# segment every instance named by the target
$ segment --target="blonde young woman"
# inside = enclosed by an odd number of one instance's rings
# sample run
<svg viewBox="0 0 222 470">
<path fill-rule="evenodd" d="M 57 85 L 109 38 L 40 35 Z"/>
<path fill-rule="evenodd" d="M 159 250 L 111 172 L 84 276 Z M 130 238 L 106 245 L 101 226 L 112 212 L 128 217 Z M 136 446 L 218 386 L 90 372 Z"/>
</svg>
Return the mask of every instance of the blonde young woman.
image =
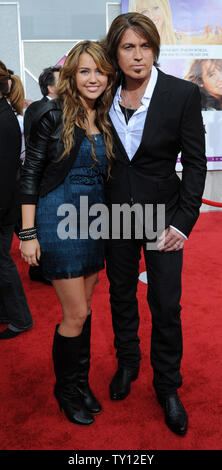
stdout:
<svg viewBox="0 0 222 470">
<path fill-rule="evenodd" d="M 21 255 L 31 266 L 41 262 L 44 276 L 51 280 L 62 307 L 63 319 L 56 328 L 53 347 L 53 353 L 56 382 L 54 392 L 60 406 L 70 421 L 77 424 L 88 425 L 94 422 L 93 414 L 101 412 L 101 406 L 89 387 L 88 378 L 90 362 L 91 300 L 98 271 L 104 268 L 103 240 L 90 238 L 89 234 L 85 233 L 85 239 L 81 239 L 79 222 L 80 208 L 80 196 L 87 196 L 89 209 L 93 204 L 103 202 L 103 186 L 113 157 L 112 150 L 112 139 L 107 115 L 112 99 L 111 92 L 114 76 L 113 68 L 102 46 L 97 42 L 83 41 L 75 46 L 70 52 L 61 71 L 57 89 L 58 98 L 46 105 L 46 111 L 38 124 L 33 123 L 29 144 L 27 148 L 21 188 L 22 198 L 23 228 L 19 235 L 22 242 Z M 67 204 L 77 211 L 77 238 L 64 238 L 57 229 L 62 219 L 57 214 L 58 209 Z M 87 213 L 84 223 L 90 222 Z M 68 214 L 64 212 L 63 218 Z"/>
<path fill-rule="evenodd" d="M 166 45 L 173 45 L 177 44 L 176 37 L 173 28 L 172 17 L 170 5 L 168 0 L 130 0 L 129 7 L 130 7 L 129 11 L 133 12 L 133 11 L 141 13 L 149 17 L 153 21 L 156 26 L 160 36 L 161 40 L 161 44 Z"/>
</svg>

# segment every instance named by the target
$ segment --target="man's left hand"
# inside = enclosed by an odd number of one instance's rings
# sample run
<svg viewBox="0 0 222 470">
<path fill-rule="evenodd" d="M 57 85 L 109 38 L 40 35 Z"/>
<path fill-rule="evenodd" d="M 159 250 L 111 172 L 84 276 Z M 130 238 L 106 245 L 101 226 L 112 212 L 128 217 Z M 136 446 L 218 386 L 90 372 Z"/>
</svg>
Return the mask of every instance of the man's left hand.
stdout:
<svg viewBox="0 0 222 470">
<path fill-rule="evenodd" d="M 182 235 L 172 228 L 168 226 L 168 228 L 164 230 L 164 231 L 159 238 L 160 242 L 157 246 L 160 252 L 161 251 L 178 251 L 184 247 L 184 244 L 186 240 Z"/>
</svg>

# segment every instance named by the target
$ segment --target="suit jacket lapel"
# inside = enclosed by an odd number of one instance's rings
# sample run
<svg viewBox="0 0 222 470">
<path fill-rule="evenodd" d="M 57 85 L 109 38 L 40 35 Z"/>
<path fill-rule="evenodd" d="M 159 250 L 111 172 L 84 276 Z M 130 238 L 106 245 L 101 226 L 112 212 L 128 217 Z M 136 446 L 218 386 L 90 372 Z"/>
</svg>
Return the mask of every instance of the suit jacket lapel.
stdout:
<svg viewBox="0 0 222 470">
<path fill-rule="evenodd" d="M 123 159 L 120 157 L 123 157 L 128 163 L 129 159 L 128 156 L 119 136 L 114 126 L 110 117 L 108 115 L 109 122 L 110 120 L 113 135 L 114 139 L 114 150 L 117 155 L 118 158 Z"/>
<path fill-rule="evenodd" d="M 165 114 L 166 108 L 166 102 L 168 89 L 167 88 L 167 81 L 164 73 L 158 70 L 158 77 L 157 81 L 150 103 L 147 113 L 144 126 L 141 142 L 135 154 L 132 159 L 132 161 L 136 160 L 139 156 L 143 148 L 143 143 L 146 143 L 146 149 L 152 140 L 153 133 L 157 132 L 160 127 L 160 123 L 163 119 Z"/>
</svg>

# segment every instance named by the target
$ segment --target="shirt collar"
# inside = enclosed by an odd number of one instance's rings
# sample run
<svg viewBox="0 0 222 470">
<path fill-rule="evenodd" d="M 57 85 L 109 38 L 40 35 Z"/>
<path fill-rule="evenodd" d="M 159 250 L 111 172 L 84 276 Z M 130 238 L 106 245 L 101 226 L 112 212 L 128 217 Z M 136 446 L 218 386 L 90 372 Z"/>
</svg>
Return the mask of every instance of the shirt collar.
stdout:
<svg viewBox="0 0 222 470">
<path fill-rule="evenodd" d="M 148 99 L 150 100 L 152 96 L 157 80 L 158 76 L 158 72 L 155 66 L 152 66 L 151 72 L 150 79 L 148 83 L 143 97 L 141 101 L 144 99 Z"/>
<path fill-rule="evenodd" d="M 155 66 L 152 66 L 151 72 L 150 79 L 148 83 L 144 94 L 141 100 L 141 101 L 144 106 L 148 105 L 153 93 L 157 80 L 158 76 L 158 72 Z M 119 109 L 119 101 L 121 101 L 121 95 L 122 85 L 120 85 L 117 90 L 113 102 L 114 107 L 116 108 L 118 107 Z"/>
</svg>

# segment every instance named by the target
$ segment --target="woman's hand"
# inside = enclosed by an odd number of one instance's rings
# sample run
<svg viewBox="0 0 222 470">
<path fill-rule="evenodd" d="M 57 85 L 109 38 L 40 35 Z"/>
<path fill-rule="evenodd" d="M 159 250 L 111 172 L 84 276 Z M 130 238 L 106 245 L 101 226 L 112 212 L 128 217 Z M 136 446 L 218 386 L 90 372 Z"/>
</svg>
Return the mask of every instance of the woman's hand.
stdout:
<svg viewBox="0 0 222 470">
<path fill-rule="evenodd" d="M 38 262 L 40 259 L 41 254 L 40 245 L 37 239 L 37 238 L 30 240 L 22 241 L 21 248 L 20 247 L 22 257 L 29 265 L 34 266 L 38 266 L 39 264 Z"/>
</svg>

